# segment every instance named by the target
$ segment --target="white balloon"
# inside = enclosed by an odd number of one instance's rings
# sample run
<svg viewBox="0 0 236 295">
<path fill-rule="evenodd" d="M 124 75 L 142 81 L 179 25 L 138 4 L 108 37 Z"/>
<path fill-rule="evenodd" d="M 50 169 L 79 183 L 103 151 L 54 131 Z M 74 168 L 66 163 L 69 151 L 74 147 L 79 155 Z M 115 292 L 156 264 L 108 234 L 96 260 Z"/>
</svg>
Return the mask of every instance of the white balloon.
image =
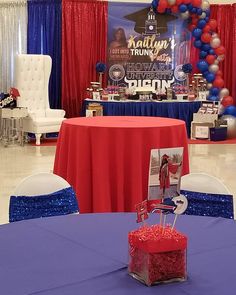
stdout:
<svg viewBox="0 0 236 295">
<path fill-rule="evenodd" d="M 206 17 L 206 13 L 205 12 L 201 12 L 203 13 L 198 17 L 201 19 L 205 19 Z"/>
<path fill-rule="evenodd" d="M 216 59 L 214 62 L 215 65 L 218 65 L 219 63 L 220 62 Z"/>
<path fill-rule="evenodd" d="M 235 138 L 236 136 L 236 117 L 229 115 L 225 115 L 221 117 L 222 119 L 227 121 L 227 138 Z"/>
<path fill-rule="evenodd" d="M 180 14 L 182 19 L 188 19 L 190 15 L 189 16 L 189 11 L 187 11 L 185 12 Z"/>
<path fill-rule="evenodd" d="M 210 42 L 211 47 L 214 48 L 218 48 L 220 46 L 221 42 L 219 38 L 217 37 L 213 38 L 212 39 Z"/>
<path fill-rule="evenodd" d="M 203 11 L 206 11 L 208 8 L 209 10 L 210 4 L 207 0 L 203 0 L 205 1 L 202 1 L 201 7 Z"/>
<path fill-rule="evenodd" d="M 219 35 L 217 33 L 213 33 L 212 36 L 212 38 L 217 38 L 215 37 L 219 38 Z"/>
<path fill-rule="evenodd" d="M 221 99 L 222 98 L 228 96 L 229 96 L 229 90 L 226 88 L 222 88 L 219 95 Z"/>
<path fill-rule="evenodd" d="M 224 55 L 219 55 L 217 58 L 218 61 L 223 61 L 225 57 Z"/>
<path fill-rule="evenodd" d="M 169 5 L 174 5 L 176 2 L 176 0 L 169 0 L 167 1 Z"/>
<path fill-rule="evenodd" d="M 211 83 L 207 83 L 207 88 L 208 90 L 212 88 L 213 84 Z"/>
<path fill-rule="evenodd" d="M 218 112 L 220 115 L 223 114 L 223 113 L 225 109 L 223 105 L 221 103 L 218 110 Z"/>
<path fill-rule="evenodd" d="M 215 73 L 219 70 L 219 66 L 215 64 L 213 64 L 209 66 L 209 70 L 210 72 Z"/>
</svg>

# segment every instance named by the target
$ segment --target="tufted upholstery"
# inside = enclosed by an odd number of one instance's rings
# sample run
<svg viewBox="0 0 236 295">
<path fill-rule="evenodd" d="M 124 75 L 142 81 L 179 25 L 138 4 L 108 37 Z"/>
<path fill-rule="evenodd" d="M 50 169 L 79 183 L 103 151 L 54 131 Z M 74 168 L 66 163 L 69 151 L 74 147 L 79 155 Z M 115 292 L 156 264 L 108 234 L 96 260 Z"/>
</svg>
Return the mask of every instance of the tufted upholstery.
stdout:
<svg viewBox="0 0 236 295">
<path fill-rule="evenodd" d="M 50 78 L 52 63 L 51 57 L 46 55 L 37 55 L 23 54 L 21 55 L 17 55 L 16 59 L 15 78 L 14 86 L 19 90 L 20 96 L 17 101 L 17 107 L 27 107 L 29 115 L 28 117 L 24 119 L 23 126 L 24 132 L 28 132 L 35 133 L 36 137 L 36 144 L 40 144 L 40 138 L 43 133 L 58 132 L 65 115 L 65 110 L 58 110 L 50 109 L 49 103 L 48 90 L 49 78 Z"/>
</svg>

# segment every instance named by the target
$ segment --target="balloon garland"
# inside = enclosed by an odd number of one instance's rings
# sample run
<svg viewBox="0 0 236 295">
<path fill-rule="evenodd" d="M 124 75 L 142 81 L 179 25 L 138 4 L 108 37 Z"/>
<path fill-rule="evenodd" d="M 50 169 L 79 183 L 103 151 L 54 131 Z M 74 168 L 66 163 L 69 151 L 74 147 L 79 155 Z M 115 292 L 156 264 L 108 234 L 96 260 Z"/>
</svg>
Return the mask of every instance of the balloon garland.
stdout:
<svg viewBox="0 0 236 295">
<path fill-rule="evenodd" d="M 168 13 L 180 14 L 181 18 L 187 20 L 189 24 L 188 27 L 191 32 L 194 39 L 194 46 L 199 49 L 199 60 L 197 63 L 197 67 L 207 82 L 207 88 L 209 92 L 207 99 L 211 101 L 220 101 L 223 109 L 223 114 L 228 114 L 236 116 L 236 108 L 233 104 L 233 98 L 229 96 L 229 92 L 227 88 L 224 88 L 224 81 L 222 77 L 222 73 L 219 69 L 219 63 L 224 60 L 225 54 L 225 49 L 221 44 L 221 40 L 216 32 L 217 26 L 216 20 L 210 18 L 210 3 L 206 0 L 152 0 L 152 6 L 154 11 L 161 14 Z M 183 70 L 186 72 L 192 72 L 191 64 L 186 64 Z"/>
</svg>

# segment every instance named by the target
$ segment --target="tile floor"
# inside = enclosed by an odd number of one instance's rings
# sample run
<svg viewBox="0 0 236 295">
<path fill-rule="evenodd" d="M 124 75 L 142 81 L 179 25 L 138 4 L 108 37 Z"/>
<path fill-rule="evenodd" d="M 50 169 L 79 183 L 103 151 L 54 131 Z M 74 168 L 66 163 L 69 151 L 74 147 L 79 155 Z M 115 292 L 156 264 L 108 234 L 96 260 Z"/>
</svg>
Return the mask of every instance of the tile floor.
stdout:
<svg viewBox="0 0 236 295">
<path fill-rule="evenodd" d="M 0 144 L 0 220 L 0 224 L 7 223 L 8 221 L 8 215 L 9 197 L 13 192 L 17 184 L 24 178 L 32 174 L 40 172 L 52 172 L 56 147 L 52 146 L 48 147 L 38 147 L 26 145 L 22 147 L 16 145 L 12 146 L 4 147 Z M 209 144 L 189 145 L 190 168 L 192 172 L 203 172 L 214 176 L 221 179 L 235 197 L 236 199 L 236 145 L 231 144 L 227 145 Z"/>
</svg>

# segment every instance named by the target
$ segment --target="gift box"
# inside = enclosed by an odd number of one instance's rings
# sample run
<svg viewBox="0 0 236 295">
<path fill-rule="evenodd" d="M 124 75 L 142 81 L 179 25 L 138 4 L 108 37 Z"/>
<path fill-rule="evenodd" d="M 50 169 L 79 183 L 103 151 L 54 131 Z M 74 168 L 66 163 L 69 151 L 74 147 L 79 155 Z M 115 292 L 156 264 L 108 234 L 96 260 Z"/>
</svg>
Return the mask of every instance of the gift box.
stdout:
<svg viewBox="0 0 236 295">
<path fill-rule="evenodd" d="M 87 108 L 86 112 L 86 116 L 103 116 L 103 106 L 101 104 L 97 103 L 90 103 Z"/>
<path fill-rule="evenodd" d="M 187 266 L 186 262 L 187 246 L 187 237 L 177 231 L 169 226 L 163 227 L 159 225 L 153 225 L 151 226 L 144 226 L 129 233 L 128 239 L 129 241 L 129 260 L 128 271 L 130 275 L 148 286 L 163 283 L 178 281 L 185 281 L 187 277 Z"/>
<path fill-rule="evenodd" d="M 210 140 L 213 141 L 221 141 L 226 140 L 227 136 L 227 127 L 212 127 L 214 128 L 210 128 Z"/>
</svg>

